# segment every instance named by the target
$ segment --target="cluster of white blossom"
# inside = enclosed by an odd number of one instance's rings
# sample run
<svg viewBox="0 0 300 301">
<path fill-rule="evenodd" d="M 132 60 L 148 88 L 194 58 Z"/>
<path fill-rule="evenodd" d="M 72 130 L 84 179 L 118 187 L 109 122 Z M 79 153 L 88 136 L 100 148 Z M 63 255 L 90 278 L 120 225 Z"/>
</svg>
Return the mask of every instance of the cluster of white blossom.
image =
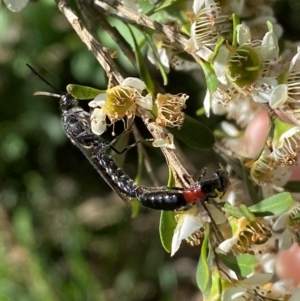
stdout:
<svg viewBox="0 0 300 301">
<path fill-rule="evenodd" d="M 285 43 L 285 49 L 280 51 L 278 43 L 283 31 L 274 16 L 270 5 L 272 1 L 228 0 L 223 1 L 205 0 L 195 0 L 192 6 L 193 14 L 189 14 L 190 24 L 190 38 L 184 50 L 175 46 L 162 34 L 155 33 L 152 38 L 154 47 L 150 47 L 147 54 L 149 61 L 163 68 L 167 74 L 172 67 L 186 71 L 200 67 L 199 62 L 181 59 L 180 53 L 192 54 L 194 58 L 205 48 L 212 54 L 207 61 L 217 84 L 215 88 L 208 87 L 203 106 L 208 118 L 211 113 L 225 116 L 221 127 L 226 137 L 220 143 L 233 154 L 233 159 L 239 160 L 247 171 L 253 185 L 259 187 L 264 200 L 285 190 L 284 185 L 289 181 L 300 178 L 300 172 L 297 165 L 300 143 L 300 49 L 293 44 Z M 294 201 L 284 214 L 276 217 L 257 217 L 249 209 L 243 209 L 243 216 L 230 216 L 229 212 L 223 213 L 214 207 L 209 209 L 211 216 L 203 216 L 196 205 L 188 210 L 177 213 L 177 226 L 173 235 L 172 256 L 179 248 L 182 240 L 193 241 L 193 234 L 213 220 L 217 225 L 229 221 L 232 231 L 218 247 L 218 252 L 226 254 L 230 252 L 236 255 L 248 253 L 256 255 L 257 261 L 255 273 L 241 281 L 230 275 L 222 279 L 223 293 L 219 300 L 300 300 L 300 291 L 295 289 L 298 283 L 282 280 L 273 281 L 278 267 L 277 256 L 279 251 L 290 247 L 298 238 L 298 219 L 299 205 Z M 106 127 L 106 116 L 113 122 L 126 116 L 134 117 L 138 105 L 151 111 L 153 105 L 151 96 L 142 94 L 146 87 L 141 81 L 137 86 L 132 81 L 109 89 L 89 104 L 94 110 L 92 116 L 92 127 L 95 134 L 102 134 Z M 186 95 L 158 94 L 155 98 L 159 113 L 157 121 L 161 126 L 181 126 L 185 115 L 180 111 L 185 108 Z M 221 200 L 234 206 L 248 204 L 248 200 L 241 187 L 241 180 L 232 180 L 232 185 Z M 156 146 L 174 148 L 174 143 L 160 142 Z M 295 201 L 300 196 L 293 195 Z M 212 297 L 205 300 L 217 300 Z"/>
<path fill-rule="evenodd" d="M 210 117 L 210 112 L 219 115 L 225 115 L 228 121 L 223 121 L 222 128 L 227 136 L 222 142 L 248 169 L 252 183 L 259 186 L 265 199 L 284 190 L 284 185 L 290 180 L 300 180 L 300 171 L 297 165 L 300 147 L 300 49 L 297 44 L 287 43 L 281 52 L 277 43 L 283 31 L 273 15 L 273 9 L 264 0 L 251 6 L 251 1 L 223 1 L 219 2 L 212 0 L 195 0 L 193 4 L 194 17 L 191 27 L 191 38 L 187 48 L 188 52 L 198 51 L 205 47 L 210 49 L 213 53 L 209 62 L 218 82 L 215 91 L 208 90 L 204 102 L 205 114 Z M 285 213 L 276 218 L 261 217 L 251 219 L 247 217 L 230 218 L 232 233 L 219 247 L 219 251 L 225 253 L 232 252 L 236 254 L 247 253 L 256 254 L 258 271 L 270 274 L 254 273 L 251 277 L 239 282 L 233 278 L 224 282 L 224 294 L 220 300 L 300 300 L 300 291 L 296 289 L 299 278 L 291 280 L 271 280 L 279 269 L 278 255 L 281 250 L 289 249 L 299 251 L 293 244 L 299 242 L 297 217 L 299 213 L 299 204 L 295 201 Z M 191 238 L 193 233 L 208 221 L 193 207 L 191 210 L 179 214 L 177 227 L 173 239 L 172 254 L 178 250 L 181 240 Z M 235 204 L 247 203 L 245 194 L 232 187 L 222 200 Z M 241 18 L 252 16 L 241 22 L 236 18 L 238 23 L 234 25 L 230 37 L 230 18 L 233 12 Z M 159 51 L 161 62 L 168 67 L 167 49 L 160 47 Z M 294 201 L 299 199 L 298 194 L 293 194 Z M 285 269 L 294 269 L 291 265 Z M 238 125 L 239 130 L 231 121 Z"/>
</svg>

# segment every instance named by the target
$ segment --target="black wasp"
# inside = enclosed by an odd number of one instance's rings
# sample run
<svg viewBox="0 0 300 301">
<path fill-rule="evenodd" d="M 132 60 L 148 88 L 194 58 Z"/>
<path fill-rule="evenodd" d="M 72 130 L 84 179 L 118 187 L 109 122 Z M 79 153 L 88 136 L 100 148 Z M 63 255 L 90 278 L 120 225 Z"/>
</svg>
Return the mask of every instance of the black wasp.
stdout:
<svg viewBox="0 0 300 301">
<path fill-rule="evenodd" d="M 66 134 L 73 144 L 77 146 L 101 176 L 116 193 L 125 201 L 129 198 L 136 198 L 143 206 L 158 210 L 165 210 L 172 211 L 184 207 L 190 203 L 194 203 L 197 199 L 204 200 L 209 197 L 215 197 L 215 190 L 224 191 L 227 189 L 229 183 L 227 171 L 221 169 L 215 172 L 213 178 L 199 181 L 188 188 L 151 187 L 139 186 L 117 165 L 111 156 L 107 154 L 107 150 L 112 147 L 112 143 L 108 142 L 100 136 L 94 134 L 91 129 L 90 122 L 90 114 L 81 108 L 78 104 L 77 100 L 68 93 L 62 94 L 53 94 L 46 92 L 36 92 L 35 95 L 43 95 L 56 97 L 60 99 L 59 105 L 62 112 L 62 123 Z M 27 65 L 31 70 L 45 82 L 54 89 L 50 83 L 44 79 L 31 67 Z"/>
</svg>

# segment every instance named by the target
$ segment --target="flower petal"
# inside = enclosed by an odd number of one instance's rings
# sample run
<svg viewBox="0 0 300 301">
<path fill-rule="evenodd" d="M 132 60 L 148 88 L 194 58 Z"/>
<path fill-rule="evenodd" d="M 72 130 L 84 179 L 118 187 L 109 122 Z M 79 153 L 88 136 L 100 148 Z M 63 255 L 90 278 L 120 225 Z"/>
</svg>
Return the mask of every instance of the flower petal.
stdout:
<svg viewBox="0 0 300 301">
<path fill-rule="evenodd" d="M 201 218 L 199 214 L 196 215 L 188 213 L 190 211 L 194 209 L 192 209 L 180 215 L 176 229 L 175 229 L 172 241 L 172 247 L 171 256 L 172 256 L 176 253 L 180 246 L 182 240 L 188 238 L 190 235 L 203 226 L 203 223 Z"/>
<path fill-rule="evenodd" d="M 277 37 L 274 32 L 270 32 L 270 31 L 266 33 L 262 41 L 261 51 L 260 51 L 262 56 L 264 60 L 270 60 L 278 57 L 279 52 L 278 41 Z"/>
<path fill-rule="evenodd" d="M 97 135 L 101 135 L 106 129 L 106 115 L 103 109 L 95 108 L 92 113 L 91 116 L 91 124 L 92 132 Z"/>
<path fill-rule="evenodd" d="M 237 36 L 237 40 L 239 45 L 242 45 L 250 42 L 251 40 L 251 35 L 249 27 L 244 24 L 240 24 L 236 26 Z"/>
<path fill-rule="evenodd" d="M 229 56 L 230 53 L 228 49 L 224 47 L 222 47 L 219 51 L 215 59 L 213 64 L 214 66 L 215 73 L 218 79 L 222 84 L 227 85 L 226 72 L 227 65 Z"/>
<path fill-rule="evenodd" d="M 257 80 L 254 85 L 258 88 L 254 91 L 256 92 L 252 94 L 253 100 L 258 103 L 267 103 L 270 101 L 271 97 L 271 93 L 272 91 L 278 84 L 277 80 L 275 78 L 267 77 L 266 78 L 262 78 Z"/>
<path fill-rule="evenodd" d="M 123 86 L 129 86 L 141 91 L 143 91 L 146 87 L 145 83 L 141 80 L 139 78 L 129 77 L 125 79 L 124 79 L 121 84 Z"/>
<path fill-rule="evenodd" d="M 215 115 L 222 115 L 226 114 L 227 110 L 227 108 L 221 103 L 215 102 L 217 101 L 212 101 L 211 107 L 212 111 Z"/>
<path fill-rule="evenodd" d="M 263 285 L 270 281 L 271 281 L 272 277 L 273 277 L 273 273 L 254 273 L 256 274 L 252 274 L 250 277 L 243 280 L 240 282 L 243 283 L 245 285 L 255 286 L 259 285 Z"/>
<path fill-rule="evenodd" d="M 148 94 L 144 97 L 138 98 L 137 100 L 137 104 L 144 108 L 148 110 L 152 110 L 153 104 L 152 96 L 149 94 Z"/>
<path fill-rule="evenodd" d="M 283 104 L 284 104 L 288 97 L 288 88 L 286 84 L 280 84 L 272 90 L 269 102 L 270 107 L 273 109 L 275 109 L 279 107 Z"/>
<path fill-rule="evenodd" d="M 205 0 L 194 0 L 193 7 L 194 14 L 197 15 L 201 8 L 203 7 Z"/>
<path fill-rule="evenodd" d="M 288 215 L 289 215 L 289 212 L 287 212 L 282 214 L 281 214 L 275 222 L 272 227 L 273 232 L 274 231 L 278 231 L 286 227 Z"/>
<path fill-rule="evenodd" d="M 88 103 L 89 107 L 95 108 L 98 107 L 102 107 L 105 102 L 107 98 L 107 93 L 101 93 L 103 94 L 99 94 L 93 99 L 95 100 L 93 100 Z"/>
<path fill-rule="evenodd" d="M 293 58 L 290 64 L 289 72 L 290 71 L 296 66 L 296 64 L 300 62 L 300 52 L 297 52 L 297 53 Z"/>
<path fill-rule="evenodd" d="M 218 247 L 219 251 L 220 249 L 222 253 L 226 253 L 230 252 L 231 248 L 237 243 L 238 239 L 237 235 L 223 241 Z"/>
<path fill-rule="evenodd" d="M 280 236 L 279 245 L 279 249 L 282 250 L 286 250 L 291 248 L 293 244 L 294 240 L 294 236 L 292 232 L 288 229 L 286 228 Z"/>
<path fill-rule="evenodd" d="M 206 117 L 208 117 L 209 119 L 210 115 L 211 101 L 211 95 L 209 91 L 207 90 L 204 101 L 203 100 L 203 105 Z"/>
<path fill-rule="evenodd" d="M 166 73 L 168 73 L 170 69 L 169 59 L 167 53 L 166 49 L 164 48 L 162 48 L 158 50 L 158 53 L 161 64 L 164 66 Z"/>
<path fill-rule="evenodd" d="M 222 298 L 222 301 L 231 301 L 236 299 L 242 296 L 247 292 L 247 288 L 242 287 L 240 286 L 236 287 L 232 286 L 234 287 L 229 287 L 228 289 L 224 290 Z"/>
</svg>

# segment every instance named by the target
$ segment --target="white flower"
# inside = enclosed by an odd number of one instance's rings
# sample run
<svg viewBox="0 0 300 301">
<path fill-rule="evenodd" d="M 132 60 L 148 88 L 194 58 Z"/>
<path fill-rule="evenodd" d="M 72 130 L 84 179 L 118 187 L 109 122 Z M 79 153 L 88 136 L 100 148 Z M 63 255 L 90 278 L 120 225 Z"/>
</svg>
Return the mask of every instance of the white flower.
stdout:
<svg viewBox="0 0 300 301">
<path fill-rule="evenodd" d="M 171 256 L 172 256 L 176 253 L 180 246 L 182 240 L 186 239 L 203 226 L 205 222 L 210 222 L 210 221 L 209 217 L 202 217 L 195 205 L 192 208 L 179 214 L 179 217 L 178 217 L 176 229 L 175 229 L 172 241 Z"/>
<path fill-rule="evenodd" d="M 226 25 L 224 28 L 224 24 L 228 21 L 228 16 L 222 15 L 219 6 L 212 0 L 195 0 L 193 6 L 195 16 L 195 20 L 192 24 L 191 29 L 191 40 L 195 49 L 198 49 L 203 46 L 215 46 L 218 39 L 222 32 L 226 31 Z"/>
<path fill-rule="evenodd" d="M 277 59 L 279 50 L 277 38 L 271 26 L 269 32 L 266 33 L 262 41 L 251 41 L 251 35 L 249 27 L 243 24 L 236 26 L 238 47 L 229 49 L 225 46 L 221 47 L 214 61 L 214 67 L 215 73 L 221 85 L 222 89 L 226 94 L 221 102 L 226 104 L 232 97 L 231 94 L 238 98 L 240 93 L 246 96 L 252 96 L 255 102 L 266 103 L 270 101 L 272 89 L 273 89 L 278 85 L 278 81 L 275 78 L 263 76 L 267 73 L 270 62 Z M 220 99 L 220 94 L 216 96 Z M 233 89 L 237 92 L 232 91 Z"/>
<path fill-rule="evenodd" d="M 100 94 L 96 96 L 94 100 L 89 103 L 90 107 L 94 108 L 94 109 L 91 115 L 91 127 L 93 132 L 97 135 L 101 135 L 106 129 L 106 115 L 112 123 L 125 117 L 132 118 L 135 114 L 136 106 L 139 105 L 143 107 L 148 110 L 151 110 L 153 105 L 152 98 L 149 94 L 145 96 L 142 96 L 142 92 L 146 87 L 145 83 L 139 79 L 130 77 L 124 80 L 120 85 L 107 89 L 105 93 Z"/>
</svg>

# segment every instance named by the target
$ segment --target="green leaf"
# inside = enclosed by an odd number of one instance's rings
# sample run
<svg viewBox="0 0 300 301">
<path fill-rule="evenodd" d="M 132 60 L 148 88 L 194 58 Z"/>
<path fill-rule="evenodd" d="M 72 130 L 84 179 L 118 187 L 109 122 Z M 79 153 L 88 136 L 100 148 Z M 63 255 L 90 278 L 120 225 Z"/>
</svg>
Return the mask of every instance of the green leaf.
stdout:
<svg viewBox="0 0 300 301">
<path fill-rule="evenodd" d="M 179 0 L 168 0 L 164 1 L 161 1 L 155 5 L 155 7 L 149 11 L 146 15 L 150 16 L 155 13 L 163 9 L 164 9 L 178 1 Z"/>
<path fill-rule="evenodd" d="M 106 93 L 106 90 L 101 90 L 93 88 L 86 86 L 79 85 L 73 84 L 69 84 L 66 88 L 68 93 L 75 98 L 80 100 L 93 99 L 98 95 L 101 94 Z"/>
<path fill-rule="evenodd" d="M 215 59 L 218 54 L 219 51 L 225 40 L 224 37 L 220 36 L 218 39 L 218 40 L 213 53 L 209 58 L 209 62 L 212 63 L 213 63 Z"/>
<path fill-rule="evenodd" d="M 212 148 L 213 144 L 215 143 L 215 139 L 213 133 L 203 124 L 197 120 L 185 114 L 185 119 L 182 127 L 180 130 L 173 128 L 169 128 L 169 131 L 177 138 L 189 146 L 198 149 L 207 149 Z"/>
<path fill-rule="evenodd" d="M 205 229 L 205 234 L 201 248 L 201 252 L 197 267 L 196 278 L 197 284 L 199 288 L 202 292 L 205 297 L 209 295 L 211 288 L 212 282 L 211 271 L 210 267 L 208 263 L 208 243 L 210 235 L 210 230 L 208 222 L 204 225 Z"/>
<path fill-rule="evenodd" d="M 233 206 L 227 203 L 225 203 L 223 208 L 222 209 L 223 211 L 236 218 L 240 218 L 244 216 L 243 215 L 240 209 Z"/>
<path fill-rule="evenodd" d="M 234 13 L 233 12 L 231 19 L 232 17 L 233 23 L 233 32 L 232 45 L 233 47 L 237 47 L 238 42 L 237 39 L 237 33 L 236 26 L 240 24 L 239 17 Z"/>
<path fill-rule="evenodd" d="M 253 214 L 254 212 L 256 216 L 265 216 L 281 214 L 289 210 L 294 203 L 294 201 L 290 193 L 286 192 L 282 192 L 282 193 L 277 194 L 270 197 L 256 204 L 249 207 L 248 208 Z"/>
<path fill-rule="evenodd" d="M 222 299 L 222 280 L 217 266 L 215 266 L 213 267 L 212 278 L 212 282 L 211 289 L 207 298 L 207 300 L 212 301 L 221 301 Z"/>
<path fill-rule="evenodd" d="M 135 198 L 133 200 L 132 198 L 131 205 L 131 217 L 133 218 L 137 216 L 140 210 L 141 205 L 139 201 Z"/>
<path fill-rule="evenodd" d="M 195 111 L 196 116 L 201 116 L 205 115 L 205 111 L 204 107 L 199 108 L 196 112 Z"/>
<path fill-rule="evenodd" d="M 176 228 L 177 224 L 174 215 L 175 214 L 171 211 L 161 211 L 159 229 L 159 231 L 161 242 L 165 250 L 169 253 L 171 252 L 172 240 L 175 228 Z"/>
<path fill-rule="evenodd" d="M 144 82 L 147 88 L 147 90 L 153 97 L 155 90 L 155 86 L 150 73 L 145 63 L 144 57 L 140 50 L 140 47 L 137 42 L 133 33 L 130 25 L 128 25 L 129 30 L 131 34 L 134 44 L 134 50 L 137 63 L 137 66 L 139 74 L 141 78 Z"/>
<path fill-rule="evenodd" d="M 181 26 L 180 30 L 182 33 L 188 35 L 186 36 L 190 36 L 191 27 L 191 23 L 185 23 L 185 24 Z"/>
<path fill-rule="evenodd" d="M 200 60 L 198 60 L 198 62 L 201 66 L 203 70 L 206 80 L 207 88 L 210 93 L 212 93 L 216 91 L 218 86 L 218 80 L 210 63 Z"/>
<path fill-rule="evenodd" d="M 255 256 L 248 254 L 239 255 L 235 256 L 227 254 L 223 254 L 219 253 L 217 255 L 220 259 L 228 268 L 232 270 L 239 275 L 243 277 L 245 277 L 252 273 L 254 270 L 255 266 L 257 262 Z"/>
<path fill-rule="evenodd" d="M 240 205 L 240 209 L 244 217 L 250 222 L 254 222 L 255 220 L 255 216 L 249 209 L 246 205 L 242 204 Z"/>
<path fill-rule="evenodd" d="M 300 182 L 298 181 L 290 181 L 283 187 L 290 192 L 300 192 Z"/>
</svg>

